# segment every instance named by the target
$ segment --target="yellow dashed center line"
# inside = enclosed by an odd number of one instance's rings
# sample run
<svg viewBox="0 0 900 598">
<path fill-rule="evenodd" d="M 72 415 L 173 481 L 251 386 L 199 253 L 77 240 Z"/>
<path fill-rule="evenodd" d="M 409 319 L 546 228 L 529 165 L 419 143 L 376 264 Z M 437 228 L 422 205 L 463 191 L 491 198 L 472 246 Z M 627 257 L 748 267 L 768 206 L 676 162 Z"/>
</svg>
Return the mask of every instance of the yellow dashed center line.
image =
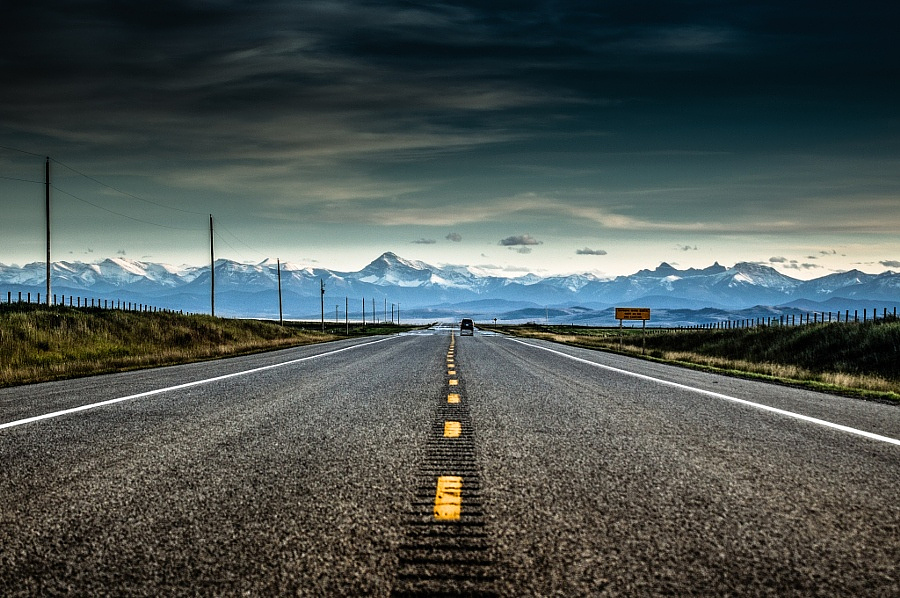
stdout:
<svg viewBox="0 0 900 598">
<path fill-rule="evenodd" d="M 451 520 L 456 520 L 460 519 L 461 501 L 462 477 L 458 476 L 440 476 L 437 481 L 437 484 L 434 507 L 434 516 L 436 520 L 446 521 Z"/>
<path fill-rule="evenodd" d="M 461 422 L 455 421 L 444 421 L 444 438 L 458 438 L 461 434 Z"/>
<path fill-rule="evenodd" d="M 462 477 L 446 475 L 437 477 L 437 483 L 434 504 L 434 518 L 438 521 L 455 521 L 460 519 L 462 484 Z M 457 376 L 455 361 L 455 335 L 451 334 L 450 343 L 446 360 L 448 371 L 448 376 Z M 459 438 L 462 431 L 461 421 L 444 421 L 444 438 Z M 460 393 L 448 393 L 447 402 L 451 404 L 460 404 Z M 448 379 L 449 386 L 459 386 L 458 378 Z"/>
</svg>

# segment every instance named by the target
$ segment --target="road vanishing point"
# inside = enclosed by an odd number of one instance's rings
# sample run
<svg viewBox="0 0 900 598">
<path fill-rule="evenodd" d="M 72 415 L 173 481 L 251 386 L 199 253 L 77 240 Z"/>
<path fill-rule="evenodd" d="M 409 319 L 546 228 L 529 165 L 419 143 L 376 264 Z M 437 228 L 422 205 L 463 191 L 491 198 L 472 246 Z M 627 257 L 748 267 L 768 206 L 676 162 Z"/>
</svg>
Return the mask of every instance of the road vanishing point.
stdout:
<svg viewBox="0 0 900 598">
<path fill-rule="evenodd" d="M 4 389 L 0 391 L 0 582 L 3 596 L 887 596 L 900 596 L 900 407 L 671 367 L 617 355 L 485 333 L 460 338 L 449 328 L 438 327 L 416 333 L 342 341 L 216 361 Z"/>
</svg>

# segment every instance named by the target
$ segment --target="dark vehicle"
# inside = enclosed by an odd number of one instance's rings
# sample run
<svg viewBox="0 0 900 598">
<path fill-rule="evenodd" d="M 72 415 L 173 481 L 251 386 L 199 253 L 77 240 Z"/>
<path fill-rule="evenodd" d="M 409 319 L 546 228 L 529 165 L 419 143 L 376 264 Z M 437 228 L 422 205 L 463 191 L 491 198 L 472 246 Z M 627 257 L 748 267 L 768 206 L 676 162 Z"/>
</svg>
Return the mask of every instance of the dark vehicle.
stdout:
<svg viewBox="0 0 900 598">
<path fill-rule="evenodd" d="M 474 336 L 474 324 L 473 320 L 467 318 L 461 319 L 460 330 L 460 336 Z"/>
</svg>

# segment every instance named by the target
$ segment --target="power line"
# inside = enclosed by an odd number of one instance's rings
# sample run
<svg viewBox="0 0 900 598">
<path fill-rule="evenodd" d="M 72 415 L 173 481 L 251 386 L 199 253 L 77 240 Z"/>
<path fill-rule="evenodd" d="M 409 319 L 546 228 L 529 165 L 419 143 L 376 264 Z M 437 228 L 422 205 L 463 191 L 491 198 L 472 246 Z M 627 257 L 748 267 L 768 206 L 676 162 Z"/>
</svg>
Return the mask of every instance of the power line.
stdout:
<svg viewBox="0 0 900 598">
<path fill-rule="evenodd" d="M 24 154 L 41 158 L 44 158 L 45 156 L 41 154 L 38 154 L 24 150 L 3 145 L 0 145 L 0 149 L 5 149 L 11 151 L 18 152 Z"/>
<path fill-rule="evenodd" d="M 116 192 L 122 195 L 159 207 L 185 213 L 204 216 L 207 213 L 189 210 L 168 205 L 151 200 L 117 188 L 104 182 L 50 156 L 51 161 L 93 182 Z M 0 145 L 0 149 L 4 149 L 32 156 L 43 158 L 46 156 L 21 149 L 3 145 Z M 0 178 L 28 182 L 43 183 L 40 181 L 30 181 L 28 180 L 2 176 Z"/>
<path fill-rule="evenodd" d="M 41 184 L 45 183 L 43 181 L 39 181 L 19 178 L 0 175 L 0 179 L 16 181 L 23 182 Z"/>
<path fill-rule="evenodd" d="M 108 184 L 69 165 L 51 157 L 46 157 L 51 161 L 101 186 L 127 197 L 162 208 L 193 215 L 206 216 L 206 213 L 171 206 L 154 201 L 120 189 Z M 196 228 L 175 227 L 141 219 L 105 207 L 63 190 L 51 183 L 51 188 L 76 200 L 108 213 L 140 223 L 171 230 L 196 231 L 206 229 Z M 224 230 L 237 242 L 256 254 L 267 260 L 268 255 L 250 245 L 225 227 L 219 224 L 219 228 Z M 0 149 L 7 150 L 45 159 L 44 155 L 0 144 Z M 0 175 L 0 179 L 39 184 L 44 184 L 44 181 L 39 181 Z M 236 253 L 241 254 L 237 249 L 216 231 L 215 235 Z"/>
<path fill-rule="evenodd" d="M 230 243 L 216 230 L 213 235 L 219 240 L 226 245 L 244 262 L 248 262 L 253 261 L 247 259 L 243 254 Z M 220 227 L 218 221 L 216 221 L 216 228 Z"/>
<path fill-rule="evenodd" d="M 81 176 L 113 191 L 140 201 L 160 207 L 184 213 L 205 216 L 206 213 L 169 206 L 158 202 L 141 197 L 126 191 L 121 190 L 82 172 L 58 160 L 51 158 L 52 161 L 72 171 Z"/>
<path fill-rule="evenodd" d="M 103 211 L 125 218 L 138 222 L 149 225 L 172 230 L 197 231 L 206 229 L 195 228 L 174 227 L 144 220 L 137 218 L 109 209 L 65 191 L 51 184 L 51 188 L 58 192 L 71 197 L 76 200 L 92 206 Z"/>
<path fill-rule="evenodd" d="M 221 224 L 221 220 L 217 220 L 217 230 L 223 230 L 233 237 L 236 241 L 255 253 L 264 258 L 268 258 L 270 256 L 256 249 L 245 242 L 239 237 Z"/>
</svg>

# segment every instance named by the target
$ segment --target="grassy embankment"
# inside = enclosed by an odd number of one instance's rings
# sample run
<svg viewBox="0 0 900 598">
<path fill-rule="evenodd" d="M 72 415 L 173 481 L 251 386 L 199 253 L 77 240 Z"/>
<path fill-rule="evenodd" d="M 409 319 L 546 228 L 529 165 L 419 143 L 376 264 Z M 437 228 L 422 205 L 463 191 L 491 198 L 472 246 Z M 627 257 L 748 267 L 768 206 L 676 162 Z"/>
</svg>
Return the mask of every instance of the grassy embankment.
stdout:
<svg viewBox="0 0 900 598">
<path fill-rule="evenodd" d="M 147 313 L 15 303 L 0 305 L 0 387 L 225 357 L 333 340 L 346 336 L 344 326 L 326 325 L 331 332 L 321 332 L 320 323 L 285 322 L 284 327 L 272 322 L 216 318 L 204 315 L 181 315 L 173 313 Z M 409 328 L 390 325 L 350 327 L 350 335 L 387 333 Z"/>
<path fill-rule="evenodd" d="M 776 326 L 739 329 L 646 331 L 644 352 L 647 358 L 730 374 L 764 379 L 837 393 L 900 401 L 900 320 L 889 319 L 863 323 L 835 323 L 800 326 Z M 546 339 L 578 346 L 637 355 L 642 355 L 641 330 L 625 329 L 620 336 L 619 329 L 527 325 L 503 327 L 504 331 L 520 336 Z"/>
</svg>

